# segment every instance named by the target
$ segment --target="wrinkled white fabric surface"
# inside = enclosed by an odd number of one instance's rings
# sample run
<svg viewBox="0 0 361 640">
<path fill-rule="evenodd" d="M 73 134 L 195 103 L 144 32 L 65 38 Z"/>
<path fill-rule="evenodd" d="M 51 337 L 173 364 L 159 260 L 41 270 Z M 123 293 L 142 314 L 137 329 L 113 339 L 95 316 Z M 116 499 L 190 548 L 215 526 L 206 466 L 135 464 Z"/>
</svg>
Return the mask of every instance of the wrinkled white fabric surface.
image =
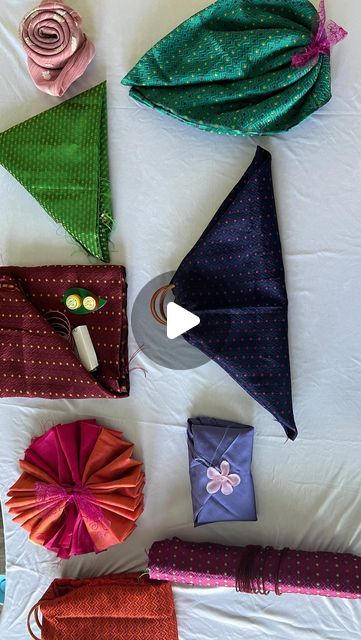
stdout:
<svg viewBox="0 0 361 640">
<path fill-rule="evenodd" d="M 146 476 L 145 511 L 135 532 L 127 542 L 104 553 L 59 563 L 50 552 L 29 543 L 26 533 L 12 523 L 5 509 L 7 572 L 6 602 L 0 618 L 0 637 L 9 640 L 26 640 L 26 614 L 56 576 L 92 576 L 112 572 L 145 568 L 146 550 L 154 540 L 169 536 L 242 545 L 251 543 L 318 550 L 346 551 L 361 554 L 361 482 L 360 465 L 361 351 L 360 328 L 361 258 L 361 75 L 360 67 L 361 7 L 359 0 L 327 0 L 328 15 L 349 31 L 349 37 L 332 51 L 333 99 L 327 106 L 287 134 L 259 140 L 225 137 L 198 131 L 132 102 L 119 81 L 149 47 L 189 15 L 209 4 L 207 0 L 105 0 L 101 3 L 79 0 L 73 5 L 84 17 L 84 29 L 97 48 L 96 59 L 64 98 L 72 96 L 108 78 L 109 147 L 116 226 L 113 235 L 112 261 L 127 266 L 129 289 L 129 316 L 136 294 L 153 276 L 176 268 L 252 159 L 257 142 L 273 153 L 273 172 L 289 297 L 290 346 L 295 414 L 300 433 L 296 442 L 286 442 L 282 428 L 214 363 L 183 373 L 160 368 L 140 354 L 136 362 L 149 370 L 146 380 L 140 370 L 131 374 L 131 398 L 117 401 L 52 401 L 8 399 L 0 401 L 0 480 L 2 500 L 19 473 L 18 462 L 31 438 L 56 423 L 80 417 L 95 417 L 103 424 L 121 429 L 136 445 L 136 455 L 144 460 Z M 358 640 L 361 626 L 361 602 L 294 596 L 243 596 L 224 589 L 174 588 L 180 640 L 213 640 L 217 638 L 257 640 Z M 258 523 L 226 523 L 193 529 L 185 434 L 187 417 L 202 414 L 251 424 L 255 426 L 254 476 L 259 518 Z M 0 257 L 2 264 L 88 263 L 88 259 L 18 183 L 0 167 Z M 33 6 L 33 1 L 2 0 L 0 21 L 1 131 L 60 102 L 39 92 L 32 84 L 16 29 L 23 14 Z M 129 351 L 137 349 L 131 335 Z"/>
</svg>

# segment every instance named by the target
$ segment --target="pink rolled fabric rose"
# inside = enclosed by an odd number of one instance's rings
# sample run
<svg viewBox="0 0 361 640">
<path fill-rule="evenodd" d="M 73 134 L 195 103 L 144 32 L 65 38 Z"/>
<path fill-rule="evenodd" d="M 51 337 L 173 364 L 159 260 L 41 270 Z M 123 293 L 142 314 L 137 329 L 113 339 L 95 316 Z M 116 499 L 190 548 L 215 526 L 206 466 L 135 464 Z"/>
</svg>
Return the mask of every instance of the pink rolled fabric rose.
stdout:
<svg viewBox="0 0 361 640">
<path fill-rule="evenodd" d="M 87 38 L 80 28 L 82 18 L 78 13 L 61 2 L 45 1 L 25 15 L 20 26 L 20 35 L 24 49 L 28 57 L 28 66 L 30 74 L 36 86 L 42 91 L 54 96 L 62 96 L 76 79 L 81 76 L 95 55 L 95 47 Z"/>
</svg>

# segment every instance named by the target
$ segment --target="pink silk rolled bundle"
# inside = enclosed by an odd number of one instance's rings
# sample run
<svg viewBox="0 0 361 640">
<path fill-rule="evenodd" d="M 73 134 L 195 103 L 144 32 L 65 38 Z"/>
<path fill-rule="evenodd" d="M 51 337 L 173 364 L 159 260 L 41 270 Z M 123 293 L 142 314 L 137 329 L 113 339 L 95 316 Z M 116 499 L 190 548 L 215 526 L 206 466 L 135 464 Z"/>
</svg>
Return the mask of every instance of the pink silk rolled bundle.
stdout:
<svg viewBox="0 0 361 640">
<path fill-rule="evenodd" d="M 76 79 L 82 75 L 95 55 L 95 47 L 87 38 L 80 28 L 82 17 L 75 11 L 61 2 L 45 1 L 25 15 L 20 26 L 20 35 L 24 49 L 28 57 L 28 66 L 30 74 L 37 88 L 44 92 L 54 96 L 62 96 Z"/>
<path fill-rule="evenodd" d="M 317 553 L 293 550 L 286 548 L 281 551 L 268 547 L 264 548 L 256 546 L 239 547 L 202 543 L 194 543 L 173 539 L 153 543 L 149 553 L 149 575 L 151 579 L 168 581 L 197 586 L 214 587 L 230 587 L 244 593 L 257 593 L 266 595 L 271 592 L 281 595 L 287 593 L 314 595 L 352 599 L 361 599 L 361 558 L 352 554 L 321 552 Z"/>
</svg>

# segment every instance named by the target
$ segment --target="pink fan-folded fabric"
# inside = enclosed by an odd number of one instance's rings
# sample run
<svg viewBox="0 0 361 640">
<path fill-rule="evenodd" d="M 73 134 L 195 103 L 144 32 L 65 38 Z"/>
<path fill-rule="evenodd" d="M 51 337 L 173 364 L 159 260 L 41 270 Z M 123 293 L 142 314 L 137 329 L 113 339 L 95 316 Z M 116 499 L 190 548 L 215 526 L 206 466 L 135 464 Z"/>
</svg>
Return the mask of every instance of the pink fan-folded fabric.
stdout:
<svg viewBox="0 0 361 640">
<path fill-rule="evenodd" d="M 82 18 L 76 11 L 61 2 L 53 2 L 44 0 L 41 4 L 26 14 L 20 25 L 20 35 L 24 49 L 28 57 L 28 66 L 30 74 L 37 88 L 44 92 L 54 96 L 62 96 L 76 79 L 82 75 L 95 55 L 95 48 L 80 28 Z"/>
<path fill-rule="evenodd" d="M 82 420 L 68 424 L 56 425 L 43 435 L 33 440 L 20 463 L 22 474 L 8 492 L 9 500 L 7 505 L 14 521 L 28 531 L 30 540 L 56 553 L 58 557 L 66 559 L 72 556 L 94 552 L 98 553 L 124 541 L 135 529 L 137 520 L 143 511 L 143 488 L 145 480 L 141 462 L 133 458 L 134 444 L 124 439 L 122 432 L 96 425 L 96 420 Z"/>
</svg>

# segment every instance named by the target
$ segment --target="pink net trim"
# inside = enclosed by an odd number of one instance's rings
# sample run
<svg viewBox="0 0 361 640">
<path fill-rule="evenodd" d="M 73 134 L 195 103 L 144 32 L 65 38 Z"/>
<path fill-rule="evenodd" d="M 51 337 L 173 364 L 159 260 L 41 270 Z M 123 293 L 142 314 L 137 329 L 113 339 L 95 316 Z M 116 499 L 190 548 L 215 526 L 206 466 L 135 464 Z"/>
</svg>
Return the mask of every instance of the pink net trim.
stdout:
<svg viewBox="0 0 361 640">
<path fill-rule="evenodd" d="M 311 61 L 314 65 L 318 61 L 320 54 L 330 55 L 331 47 L 335 45 L 347 36 L 348 32 L 331 20 L 327 21 L 326 17 L 325 0 L 320 0 L 317 19 L 311 38 L 310 45 L 301 53 L 295 54 L 292 58 L 292 66 L 301 68 L 306 66 Z"/>
<path fill-rule="evenodd" d="M 94 499 L 90 491 L 83 485 L 79 485 L 66 489 L 58 485 L 51 485 L 41 482 L 37 482 L 35 486 L 36 496 L 38 504 L 45 505 L 56 510 L 63 511 L 65 504 L 72 501 L 76 506 L 83 518 L 95 523 L 107 523 L 106 519 L 101 509 L 94 503 Z"/>
</svg>

